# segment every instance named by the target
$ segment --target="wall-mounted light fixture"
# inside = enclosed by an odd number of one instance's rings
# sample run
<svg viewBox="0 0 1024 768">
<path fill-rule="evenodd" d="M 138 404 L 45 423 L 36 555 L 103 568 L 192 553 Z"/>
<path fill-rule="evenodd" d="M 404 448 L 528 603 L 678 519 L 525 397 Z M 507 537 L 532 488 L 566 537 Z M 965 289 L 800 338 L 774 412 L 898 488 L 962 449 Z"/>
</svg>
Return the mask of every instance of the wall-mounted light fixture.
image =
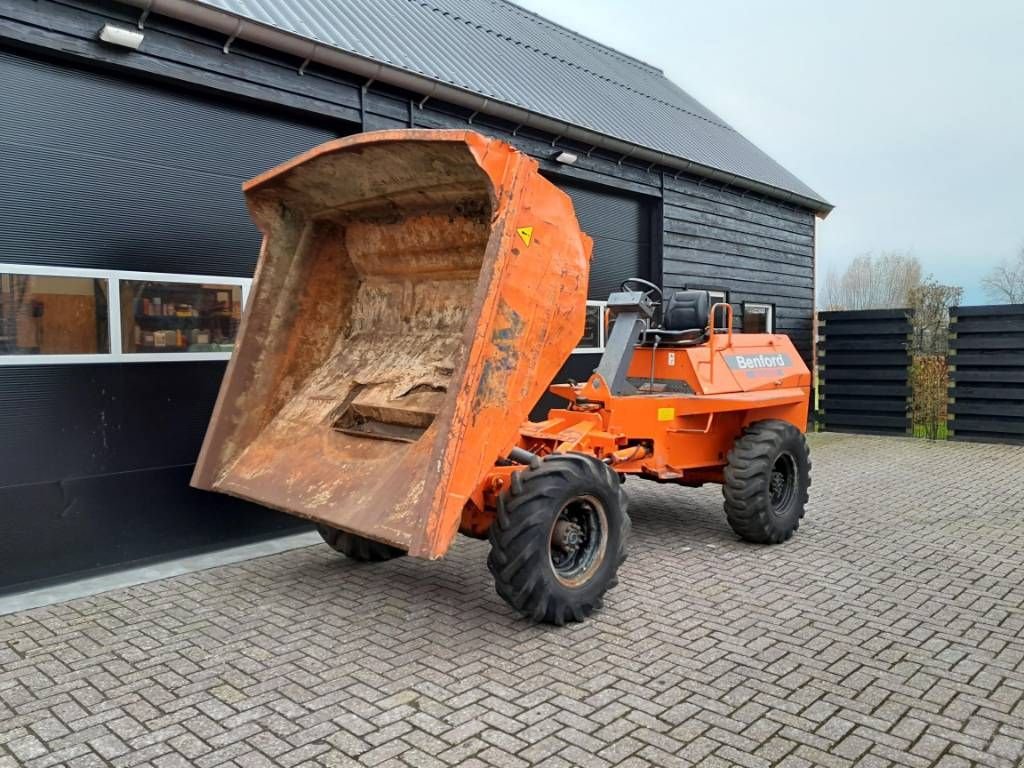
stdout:
<svg viewBox="0 0 1024 768">
<path fill-rule="evenodd" d="M 99 39 L 108 44 L 126 48 L 133 50 L 137 50 L 142 44 L 144 37 L 144 33 L 138 30 L 122 27 L 107 23 L 101 29 L 99 33 Z"/>
<path fill-rule="evenodd" d="M 563 150 L 554 155 L 554 160 L 561 163 L 570 165 L 575 163 L 579 157 L 576 154 L 569 152 Z"/>
</svg>

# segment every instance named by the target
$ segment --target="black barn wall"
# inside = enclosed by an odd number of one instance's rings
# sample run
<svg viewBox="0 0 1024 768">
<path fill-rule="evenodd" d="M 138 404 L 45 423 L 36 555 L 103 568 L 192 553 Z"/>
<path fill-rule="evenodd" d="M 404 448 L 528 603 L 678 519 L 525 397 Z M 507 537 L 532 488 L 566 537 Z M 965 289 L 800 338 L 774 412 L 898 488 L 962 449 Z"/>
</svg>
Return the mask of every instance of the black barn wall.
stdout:
<svg viewBox="0 0 1024 768">
<path fill-rule="evenodd" d="M 585 227 L 596 239 L 593 298 L 600 298 L 630 270 L 672 288 L 685 286 L 727 291 L 738 315 L 743 300 L 774 304 L 777 330 L 791 334 L 809 362 L 813 297 L 814 214 L 790 205 L 624 158 L 386 87 L 312 64 L 299 76 L 300 61 L 235 40 L 226 56 L 223 37 L 155 15 L 146 19 L 143 49 L 133 53 L 97 44 L 96 33 L 106 20 L 135 24 L 139 10 L 106 0 L 0 0 L 0 87 L 7 99 L 0 113 L 0 146 L 9 183 L 0 192 L 0 262 L 251 276 L 259 238 L 248 219 L 238 187 L 243 180 L 334 135 L 386 127 L 469 128 L 504 139 L 536 158 L 543 172 L 573 195 Z M 0 516 L 17 514 L 18 532 L 0 544 L 0 591 L 12 584 L 210 544 L 291 524 L 291 519 L 187 488 L 186 483 L 225 364 L 185 363 L 0 367 Z M 70 548 L 48 541 L 55 535 L 92 536 Z M 552 160 L 561 148 L 579 155 L 571 167 Z M 56 559 L 39 562 L 40 541 Z"/>
<path fill-rule="evenodd" d="M 810 364 L 812 353 L 812 320 L 814 304 L 814 272 L 815 218 L 813 213 L 768 200 L 754 198 L 684 178 L 676 180 L 666 175 L 664 202 L 664 283 L 666 288 L 683 287 L 725 291 L 733 308 L 738 326 L 743 302 L 774 304 L 776 331 L 790 336 L 803 358 Z"/>
</svg>

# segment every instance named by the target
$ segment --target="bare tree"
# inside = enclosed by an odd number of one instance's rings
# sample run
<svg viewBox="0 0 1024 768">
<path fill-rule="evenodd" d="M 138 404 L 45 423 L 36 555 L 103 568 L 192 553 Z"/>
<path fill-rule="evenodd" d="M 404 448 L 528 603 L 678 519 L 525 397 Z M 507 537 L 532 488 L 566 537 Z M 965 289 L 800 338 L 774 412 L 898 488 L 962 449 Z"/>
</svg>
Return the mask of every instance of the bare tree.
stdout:
<svg viewBox="0 0 1024 768">
<path fill-rule="evenodd" d="M 939 284 L 932 275 L 928 277 L 909 291 L 908 297 L 914 310 L 913 323 L 912 352 L 916 355 L 944 355 L 948 347 L 949 311 L 951 307 L 959 305 L 963 296 L 963 287 Z"/>
<path fill-rule="evenodd" d="M 909 297 L 913 308 L 911 352 L 913 356 L 911 373 L 912 399 L 912 414 L 915 427 L 922 427 L 927 438 L 936 440 L 947 420 L 949 360 L 947 356 L 949 331 L 949 309 L 962 301 L 963 288 L 938 283 L 930 276 L 910 291 Z"/>
<path fill-rule="evenodd" d="M 996 303 L 1016 304 L 1024 303 L 1024 246 L 1022 246 L 1015 260 L 1005 260 L 995 267 L 982 279 L 981 283 L 988 297 Z"/>
<path fill-rule="evenodd" d="M 841 273 L 834 270 L 828 272 L 822 288 L 821 303 L 826 310 L 850 310 L 909 307 L 911 303 L 910 292 L 922 283 L 922 268 L 918 258 L 908 253 L 900 252 L 887 252 L 876 256 L 867 254 L 856 257 Z"/>
</svg>

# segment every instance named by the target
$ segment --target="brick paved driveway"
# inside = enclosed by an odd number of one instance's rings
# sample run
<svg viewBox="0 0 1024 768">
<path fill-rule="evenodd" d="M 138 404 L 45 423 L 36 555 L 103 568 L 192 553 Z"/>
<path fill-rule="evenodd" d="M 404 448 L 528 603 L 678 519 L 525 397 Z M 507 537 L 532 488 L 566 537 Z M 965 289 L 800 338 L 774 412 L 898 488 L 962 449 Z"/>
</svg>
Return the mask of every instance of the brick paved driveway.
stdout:
<svg viewBox="0 0 1024 768">
<path fill-rule="evenodd" d="M 809 517 L 794 542 L 767 549 L 737 542 L 722 519 L 718 489 L 689 490 L 630 482 L 635 539 L 619 585 L 596 620 L 560 630 L 533 626 L 512 617 L 490 586 L 483 543 L 464 540 L 439 564 L 404 560 L 373 566 L 354 564 L 319 546 L 0 618 L 0 766 L 177 765 L 216 766 L 448 765 L 955 766 L 1019 766 L 1024 755 L 1024 449 L 831 435 L 814 436 L 815 481 Z"/>
</svg>

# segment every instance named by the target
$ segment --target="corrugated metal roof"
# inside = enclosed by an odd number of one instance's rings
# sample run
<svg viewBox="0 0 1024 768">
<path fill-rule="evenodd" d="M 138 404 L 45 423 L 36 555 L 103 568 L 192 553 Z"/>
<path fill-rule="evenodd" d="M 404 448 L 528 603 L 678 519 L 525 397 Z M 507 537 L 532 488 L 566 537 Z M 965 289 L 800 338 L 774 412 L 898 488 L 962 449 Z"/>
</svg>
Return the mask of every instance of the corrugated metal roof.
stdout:
<svg viewBox="0 0 1024 768">
<path fill-rule="evenodd" d="M 667 79 L 659 69 L 598 43 L 504 0 L 199 0 L 203 4 L 302 37 L 616 139 L 753 180 L 820 203 L 823 211 L 831 207 L 825 200 L 717 116 Z"/>
</svg>

